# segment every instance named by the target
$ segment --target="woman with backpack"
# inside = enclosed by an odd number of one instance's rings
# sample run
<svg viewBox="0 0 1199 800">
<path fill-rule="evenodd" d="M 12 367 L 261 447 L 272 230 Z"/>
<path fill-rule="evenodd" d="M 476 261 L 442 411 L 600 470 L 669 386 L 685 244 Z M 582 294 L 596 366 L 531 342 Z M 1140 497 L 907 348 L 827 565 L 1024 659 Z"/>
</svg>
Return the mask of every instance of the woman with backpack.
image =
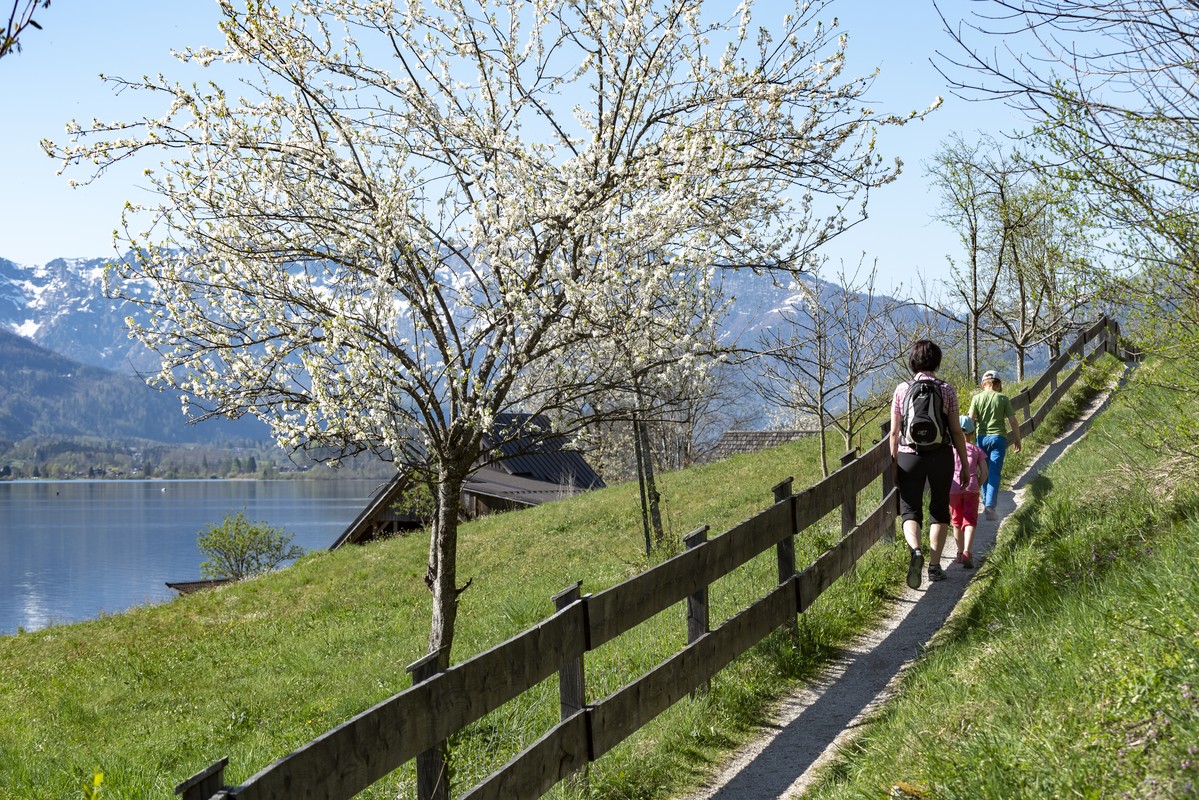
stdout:
<svg viewBox="0 0 1199 800">
<path fill-rule="evenodd" d="M 943 356 L 939 346 L 929 340 L 919 340 L 913 346 L 909 360 L 913 378 L 897 386 L 892 400 L 890 428 L 890 449 L 897 468 L 897 483 L 904 537 L 911 551 L 906 583 L 913 589 L 920 588 L 924 561 L 921 549 L 924 488 L 929 487 L 930 545 L 928 576 L 930 581 L 939 581 L 945 578 L 940 562 L 951 517 L 949 497 L 955 463 L 954 449 L 963 466 L 957 480 L 962 486 L 969 483 L 966 443 L 959 419 L 958 397 L 954 386 L 935 377 Z"/>
</svg>

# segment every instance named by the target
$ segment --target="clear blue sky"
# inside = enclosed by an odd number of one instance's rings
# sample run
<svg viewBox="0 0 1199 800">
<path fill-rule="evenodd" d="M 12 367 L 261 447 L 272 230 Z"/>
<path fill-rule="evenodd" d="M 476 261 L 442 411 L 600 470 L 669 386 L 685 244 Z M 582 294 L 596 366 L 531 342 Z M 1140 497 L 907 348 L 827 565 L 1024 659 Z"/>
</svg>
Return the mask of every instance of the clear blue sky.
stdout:
<svg viewBox="0 0 1199 800">
<path fill-rule="evenodd" d="M 43 30 L 27 30 L 22 53 L 0 58 L 0 151 L 4 158 L 0 193 L 0 256 L 24 264 L 41 264 L 58 257 L 99 257 L 113 254 L 112 235 L 125 200 L 139 198 L 139 166 L 120 167 L 91 185 L 71 189 L 67 178 L 84 179 L 84 171 L 56 177 L 57 164 L 42 153 L 38 142 L 45 137 L 61 139 L 68 120 L 121 119 L 137 115 L 141 98 L 117 96 L 97 78 L 100 73 L 132 78 L 159 72 L 179 74 L 179 64 L 168 55 L 171 49 L 220 43 L 217 0 L 121 0 L 111 3 L 62 1 L 38 14 Z M 1002 105 L 969 103 L 951 97 L 929 60 L 935 50 L 951 48 L 930 0 L 835 0 L 830 9 L 850 37 L 847 75 L 882 69 L 870 96 L 880 111 L 903 112 L 927 106 L 937 94 L 946 96 L 945 105 L 924 122 L 884 131 L 878 142 L 881 152 L 904 160 L 904 175 L 871 196 L 870 218 L 826 250 L 833 260 L 855 263 L 861 251 L 878 260 L 881 288 L 914 284 L 918 271 L 934 283 L 947 277 L 946 255 L 958 255 L 960 247 L 952 231 L 933 219 L 939 199 L 925 177 L 923 166 L 952 132 L 1006 131 L 1021 123 Z M 945 13 L 965 13 L 971 4 L 966 0 L 944 0 Z M 759 20 L 774 12 L 772 0 L 758 0 Z M 154 106 L 143 109 L 148 113 L 162 112 Z"/>
</svg>

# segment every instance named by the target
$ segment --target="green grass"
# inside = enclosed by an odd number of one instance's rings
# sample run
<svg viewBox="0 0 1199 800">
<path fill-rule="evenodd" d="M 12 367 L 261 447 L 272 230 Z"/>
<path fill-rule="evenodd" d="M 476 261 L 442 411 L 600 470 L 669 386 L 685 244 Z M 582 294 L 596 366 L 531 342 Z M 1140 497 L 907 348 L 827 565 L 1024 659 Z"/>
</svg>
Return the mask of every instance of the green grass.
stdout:
<svg viewBox="0 0 1199 800">
<path fill-rule="evenodd" d="M 998 544 L 933 648 L 906 679 L 898 697 L 834 767 L 811 796 L 819 798 L 877 798 L 899 785 L 913 798 L 1094 797 L 1166 798 L 1199 796 L 1199 575 L 1199 499 L 1187 480 L 1164 488 L 1156 468 L 1163 457 L 1140 446 L 1131 433 L 1169 405 L 1153 403 L 1154 391 L 1135 380 L 1125 393 L 1138 399 L 1133 406 L 1117 404 L 1097 420 L 1091 432 L 1033 483 L 1029 501 L 1004 524 Z"/>
<path fill-rule="evenodd" d="M 235 783 L 357 713 L 411 685 L 405 668 L 425 652 L 430 607 L 423 579 L 428 540 L 419 534 L 339 551 L 312 553 L 282 572 L 89 622 L 0 638 L 0 799 L 80 797 L 97 772 L 104 772 L 103 792 L 110 798 L 172 797 L 174 785 L 227 754 L 226 780 Z M 797 489 L 819 480 L 815 439 L 660 477 L 669 542 L 648 562 L 644 553 L 636 485 L 622 485 L 541 507 L 474 521 L 461 529 L 459 576 L 474 581 L 463 596 L 453 657 L 457 662 L 500 642 L 553 613 L 552 595 L 581 579 L 584 593 L 603 590 L 679 549 L 680 536 L 706 523 L 714 536 L 769 505 L 772 485 L 792 475 Z M 695 783 L 733 747 L 752 736 L 775 700 L 816 670 L 843 643 L 877 619 L 903 576 L 906 550 L 898 544 L 874 548 L 853 574 L 840 581 L 800 620 L 798 640 L 776 633 L 722 672 L 706 695 L 680 702 L 591 768 L 587 790 L 560 786 L 550 796 L 657 800 Z M 455 788 L 466 789 L 543 734 L 557 719 L 557 685 L 553 678 L 456 736 L 452 743 Z M 598 700 L 675 653 L 684 643 L 685 626 L 681 604 L 586 656 L 587 699 Z M 711 588 L 713 626 L 736 613 L 775 585 L 774 555 L 768 551 Z M 797 564 L 806 564 L 837 538 L 838 513 L 797 538 Z M 370 798 L 414 797 L 414 774 L 409 764 L 362 794 Z M 877 481 L 860 500 L 863 515 L 878 499 Z M 830 452 L 839 452 L 840 439 L 830 436 Z"/>
<path fill-rule="evenodd" d="M 355 548 L 309 554 L 288 569 L 260 578 L 97 620 L 0 638 L 0 798 L 78 798 L 97 772 L 104 772 L 103 791 L 112 799 L 172 795 L 174 785 L 224 755 L 231 757 L 226 780 L 238 783 L 277 758 L 410 684 L 405 667 L 425 653 L 430 607 L 424 576 L 427 540 L 419 534 Z M 487 518 L 463 526 L 460 549 L 460 578 L 474 580 L 463 596 L 453 659 L 459 661 L 502 641 L 553 613 L 552 595 L 578 580 L 592 593 L 646 569 L 636 485 L 624 485 L 530 510 Z M 836 643 L 868 623 L 900 573 L 889 551 L 881 549 L 804 624 L 800 643 L 771 639 L 734 666 L 699 700 L 682 703 L 592 770 L 593 793 L 601 797 L 662 797 L 749 733 L 767 703 L 805 673 Z M 818 479 L 814 440 L 660 477 L 670 543 L 655 561 L 678 549 L 681 535 L 705 523 L 716 534 L 770 505 L 772 485 L 791 475 L 801 487 Z M 557 686 L 552 679 L 453 739 L 456 786 L 463 790 L 540 736 L 557 720 Z M 686 628 L 680 605 L 587 656 L 589 699 L 596 700 L 648 670 L 682 646 Z M 713 625 L 734 614 L 774 584 L 773 554 L 767 553 L 712 588 Z M 413 796 L 411 765 L 364 793 L 368 797 Z M 797 550 L 803 564 L 834 539 L 829 526 L 805 535 Z"/>
</svg>

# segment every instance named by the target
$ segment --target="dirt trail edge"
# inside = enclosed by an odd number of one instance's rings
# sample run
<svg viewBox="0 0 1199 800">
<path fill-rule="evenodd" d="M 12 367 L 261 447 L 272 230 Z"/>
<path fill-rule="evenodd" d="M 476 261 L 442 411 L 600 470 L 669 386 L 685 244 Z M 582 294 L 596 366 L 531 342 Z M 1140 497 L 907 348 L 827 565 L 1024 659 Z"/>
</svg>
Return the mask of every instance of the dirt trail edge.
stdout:
<svg viewBox="0 0 1199 800">
<path fill-rule="evenodd" d="M 922 653 L 962 597 L 977 568 L 969 571 L 952 562 L 957 552 L 949 536 L 941 562 L 948 579 L 913 590 L 903 585 L 891 611 L 878 627 L 847 645 L 842 654 L 802 689 L 784 700 L 758 739 L 739 750 L 726 767 L 697 792 L 685 796 L 685 800 L 763 800 L 801 796 L 815 779 L 817 771 L 833 758 L 892 694 L 901 673 Z M 975 540 L 976 559 L 984 560 L 994 545 L 999 525 L 1021 504 L 1025 487 L 1043 470 L 1085 434 L 1093 417 L 1108 405 L 1116 385 L 1114 380 L 1049 447 L 1042 451 L 1012 483 L 1013 491 L 1002 491 L 997 504 L 998 520 L 988 521 L 980 517 Z M 1126 381 L 1129 366 L 1115 380 Z"/>
</svg>

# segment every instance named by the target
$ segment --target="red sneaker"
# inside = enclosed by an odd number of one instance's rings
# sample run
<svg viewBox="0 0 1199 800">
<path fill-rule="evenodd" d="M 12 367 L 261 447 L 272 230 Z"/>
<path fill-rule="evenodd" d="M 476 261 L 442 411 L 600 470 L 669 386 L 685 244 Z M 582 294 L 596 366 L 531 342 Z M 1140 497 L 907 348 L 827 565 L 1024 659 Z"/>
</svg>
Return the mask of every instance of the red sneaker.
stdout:
<svg viewBox="0 0 1199 800">
<path fill-rule="evenodd" d="M 964 569 L 972 569 L 974 565 L 972 554 L 968 551 L 964 551 L 958 555 L 958 560 L 962 565 Z"/>
</svg>

